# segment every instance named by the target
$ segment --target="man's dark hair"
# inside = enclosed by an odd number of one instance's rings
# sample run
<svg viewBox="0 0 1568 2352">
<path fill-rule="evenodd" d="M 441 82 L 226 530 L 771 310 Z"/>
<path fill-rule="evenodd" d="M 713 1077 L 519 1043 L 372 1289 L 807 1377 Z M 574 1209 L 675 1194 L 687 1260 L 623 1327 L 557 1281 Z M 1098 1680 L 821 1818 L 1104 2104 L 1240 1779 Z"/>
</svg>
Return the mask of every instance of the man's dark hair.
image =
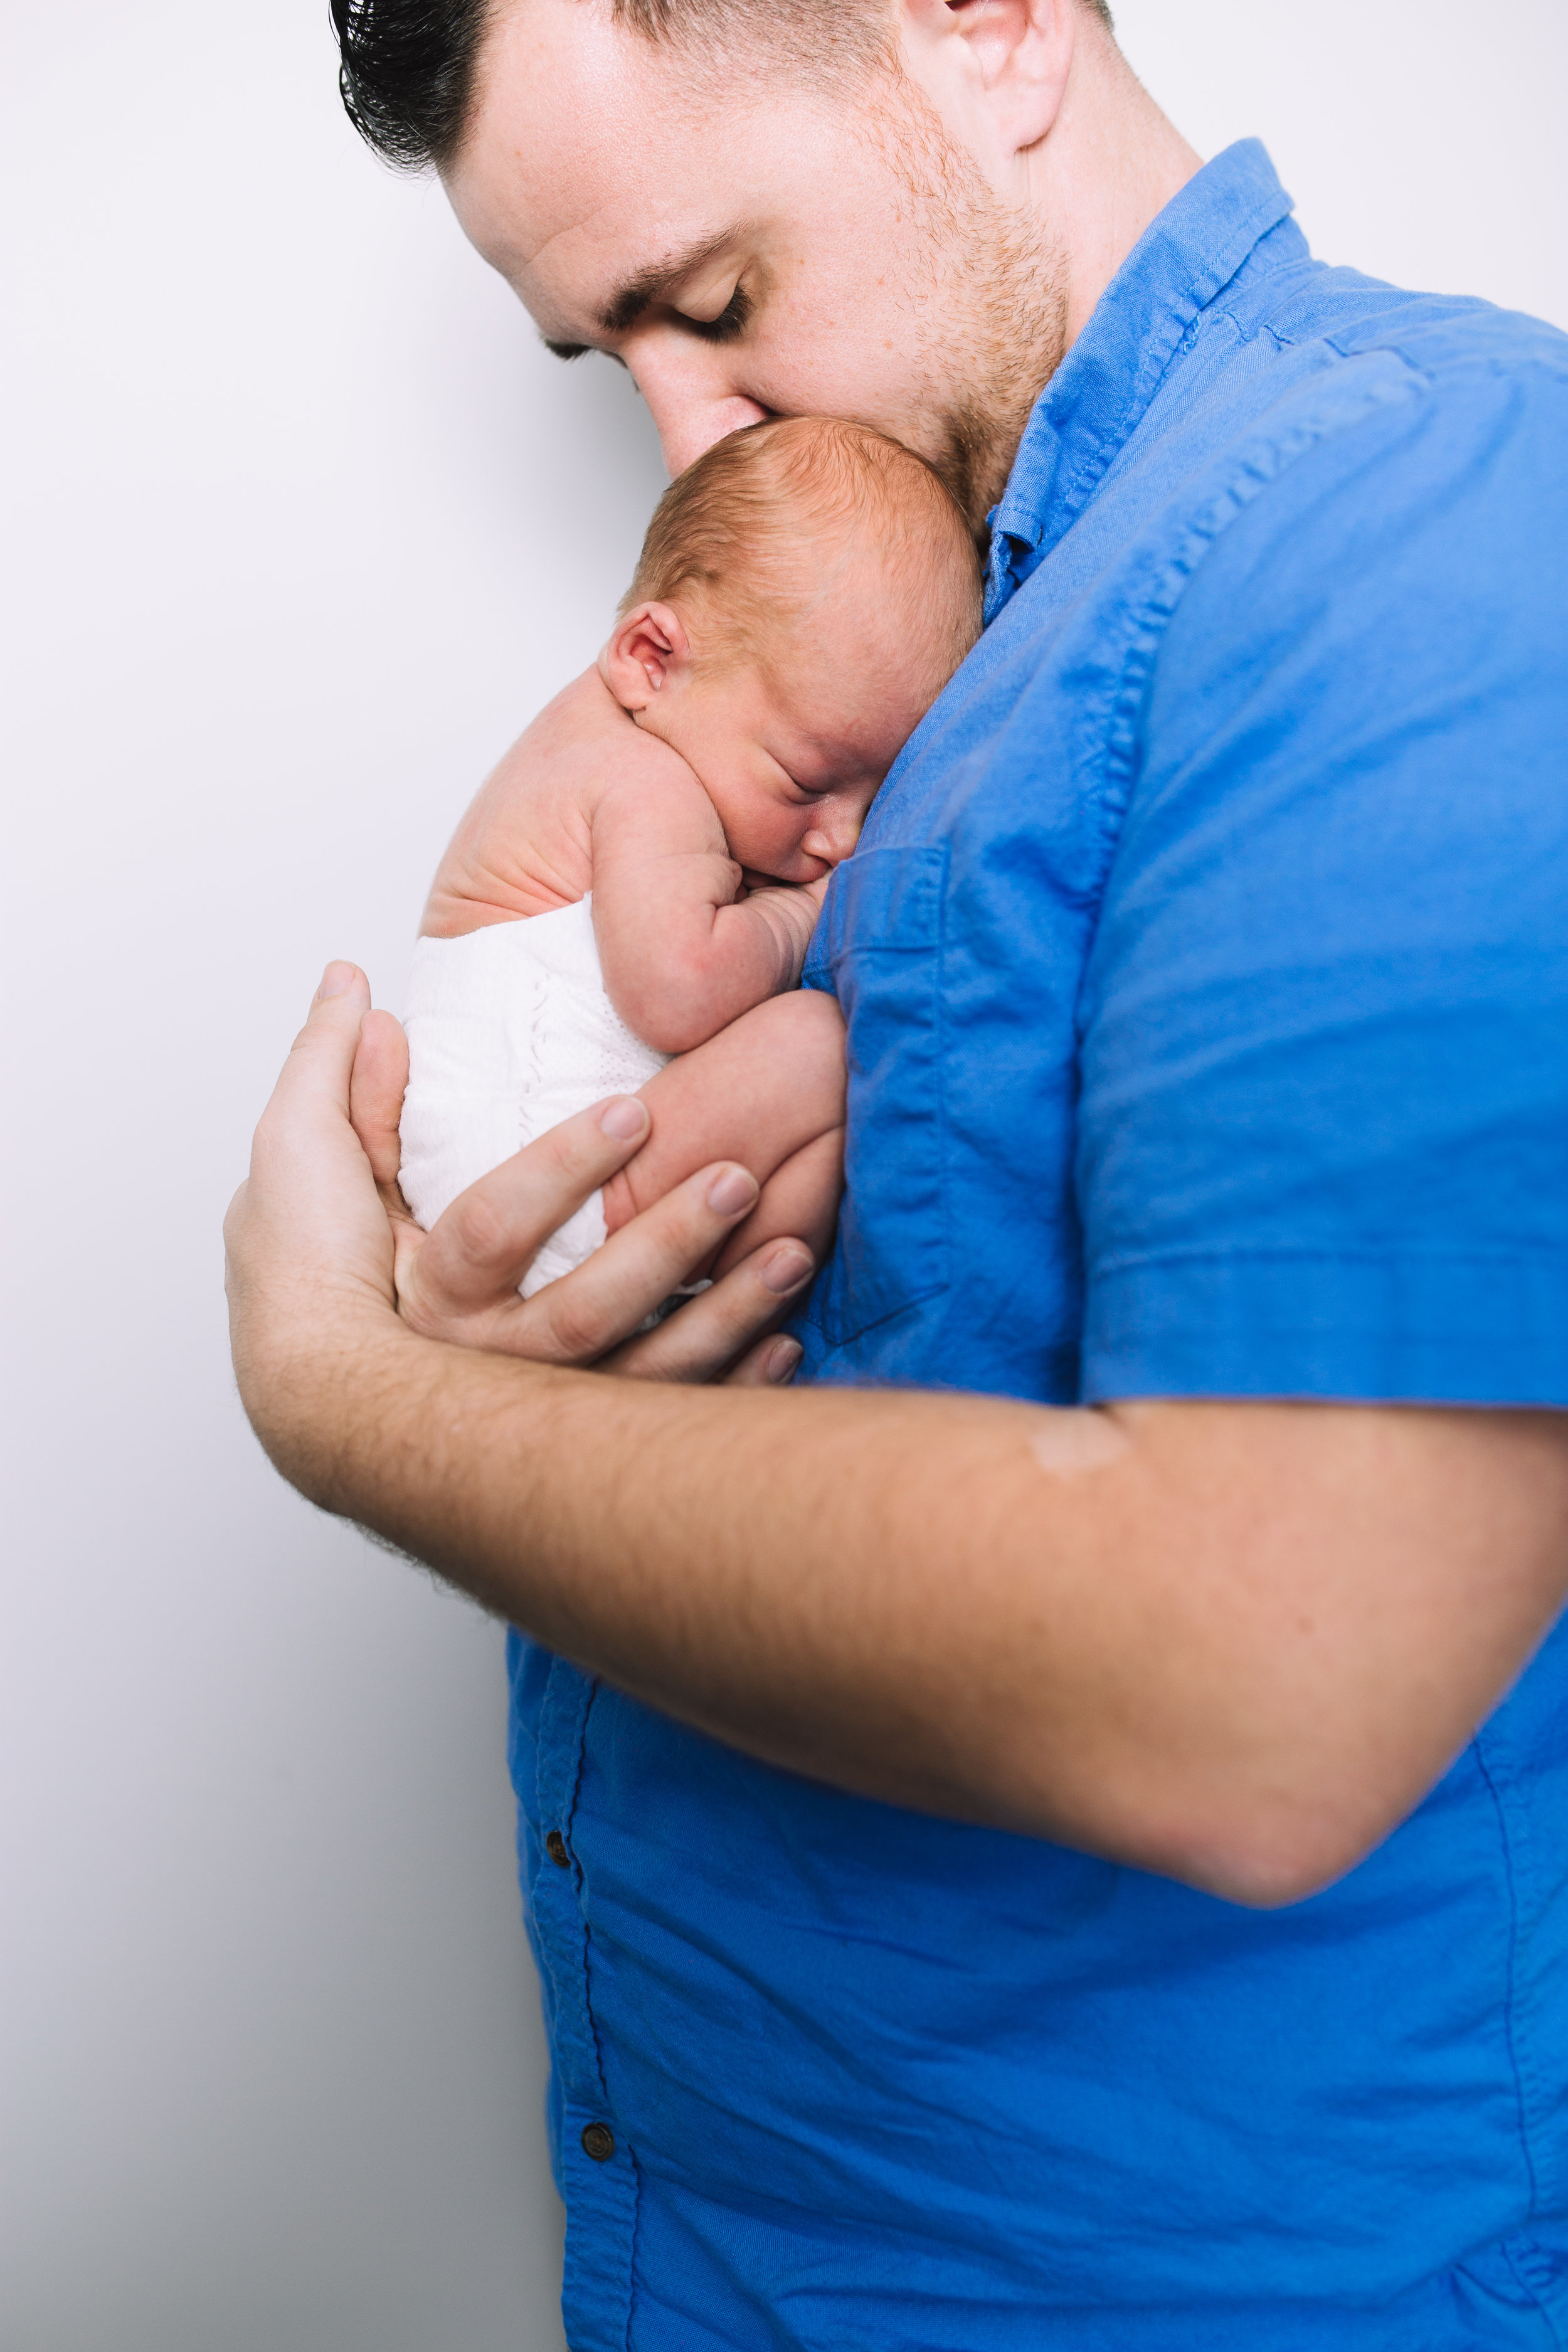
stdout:
<svg viewBox="0 0 1568 2352">
<path fill-rule="evenodd" d="M 388 162 L 402 169 L 445 168 L 460 146 L 470 101 L 478 54 L 489 15 L 489 0 L 329 0 L 341 54 L 340 88 L 348 117 L 367 143 Z"/>
<path fill-rule="evenodd" d="M 464 137 L 479 51 L 494 0 L 329 0 L 341 53 L 340 86 L 346 112 L 365 142 L 390 163 L 405 170 L 445 169 L 455 158 Z M 829 51 L 853 49 L 866 60 L 884 48 L 886 6 L 869 0 L 612 0 L 613 17 L 657 44 L 705 37 L 719 45 L 742 37 L 754 47 L 770 16 L 780 17 L 804 58 L 824 65 Z M 1083 0 L 1083 4 L 1110 30 L 1110 0 Z"/>
</svg>

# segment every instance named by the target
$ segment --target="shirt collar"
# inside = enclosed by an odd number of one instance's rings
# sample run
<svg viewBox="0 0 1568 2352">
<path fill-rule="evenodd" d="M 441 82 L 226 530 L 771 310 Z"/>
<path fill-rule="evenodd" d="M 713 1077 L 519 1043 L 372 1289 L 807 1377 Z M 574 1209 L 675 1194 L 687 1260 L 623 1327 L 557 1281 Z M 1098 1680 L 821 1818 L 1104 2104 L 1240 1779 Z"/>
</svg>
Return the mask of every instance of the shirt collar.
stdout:
<svg viewBox="0 0 1568 2352">
<path fill-rule="evenodd" d="M 1293 208 L 1260 142 L 1237 142 L 1200 170 L 1157 215 L 1121 266 L 1030 415 L 1003 499 L 988 518 L 992 539 L 984 615 L 987 625 L 1065 532 L 1140 421 L 1189 326 L 1235 276 L 1258 245 Z"/>
</svg>

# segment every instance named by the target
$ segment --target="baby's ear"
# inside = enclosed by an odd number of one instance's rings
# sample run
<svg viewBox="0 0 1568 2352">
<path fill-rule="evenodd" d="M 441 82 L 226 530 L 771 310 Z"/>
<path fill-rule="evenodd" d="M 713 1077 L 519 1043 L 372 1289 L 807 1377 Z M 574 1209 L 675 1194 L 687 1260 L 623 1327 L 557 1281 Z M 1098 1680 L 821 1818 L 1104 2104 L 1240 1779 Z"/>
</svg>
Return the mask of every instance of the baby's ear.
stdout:
<svg viewBox="0 0 1568 2352">
<path fill-rule="evenodd" d="M 672 607 L 659 603 L 639 603 L 621 620 L 600 656 L 600 672 L 614 697 L 628 712 L 646 710 L 656 698 L 690 672 L 691 651 L 685 625 Z"/>
</svg>

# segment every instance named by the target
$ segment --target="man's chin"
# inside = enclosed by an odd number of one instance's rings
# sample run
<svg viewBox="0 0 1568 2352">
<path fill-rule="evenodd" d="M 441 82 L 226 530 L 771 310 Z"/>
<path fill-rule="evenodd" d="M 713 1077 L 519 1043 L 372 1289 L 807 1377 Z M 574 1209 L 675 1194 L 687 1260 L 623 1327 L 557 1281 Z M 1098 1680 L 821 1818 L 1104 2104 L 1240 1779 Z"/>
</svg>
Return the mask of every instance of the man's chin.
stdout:
<svg viewBox="0 0 1568 2352">
<path fill-rule="evenodd" d="M 949 415 L 942 448 L 931 457 L 931 464 L 964 513 L 978 545 L 984 551 L 988 537 L 986 518 L 1003 496 L 1038 389 L 1023 397 L 1010 386 L 998 415 L 985 413 L 975 401 Z"/>
</svg>

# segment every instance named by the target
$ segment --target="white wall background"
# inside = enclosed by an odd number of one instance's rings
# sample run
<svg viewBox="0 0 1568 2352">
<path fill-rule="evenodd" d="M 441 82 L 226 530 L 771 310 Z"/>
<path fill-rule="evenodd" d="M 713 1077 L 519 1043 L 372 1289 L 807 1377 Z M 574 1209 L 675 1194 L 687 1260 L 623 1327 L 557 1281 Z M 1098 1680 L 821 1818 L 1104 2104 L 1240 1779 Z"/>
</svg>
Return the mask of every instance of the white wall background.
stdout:
<svg viewBox="0 0 1568 2352">
<path fill-rule="evenodd" d="M 559 2220 L 542 2151 L 542 2051 L 510 1867 L 499 1632 L 281 1487 L 245 1429 L 226 1370 L 217 1227 L 258 1108 L 326 958 L 355 956 L 395 1006 L 427 872 L 469 790 L 523 719 L 595 648 L 663 477 L 630 384 L 602 362 L 562 371 L 458 236 L 437 191 L 394 180 L 362 152 L 338 111 L 321 0 L 5 0 L 6 289 L 7 659 L 6 1354 L 7 2232 L 0 2329 L 8 2352 L 539 2352 L 558 2347 Z M 1124 0 L 1122 36 L 1143 78 L 1205 153 L 1252 130 L 1267 136 L 1319 251 L 1407 281 L 1483 292 L 1568 323 L 1568 6 L 1545 0 Z"/>
</svg>

